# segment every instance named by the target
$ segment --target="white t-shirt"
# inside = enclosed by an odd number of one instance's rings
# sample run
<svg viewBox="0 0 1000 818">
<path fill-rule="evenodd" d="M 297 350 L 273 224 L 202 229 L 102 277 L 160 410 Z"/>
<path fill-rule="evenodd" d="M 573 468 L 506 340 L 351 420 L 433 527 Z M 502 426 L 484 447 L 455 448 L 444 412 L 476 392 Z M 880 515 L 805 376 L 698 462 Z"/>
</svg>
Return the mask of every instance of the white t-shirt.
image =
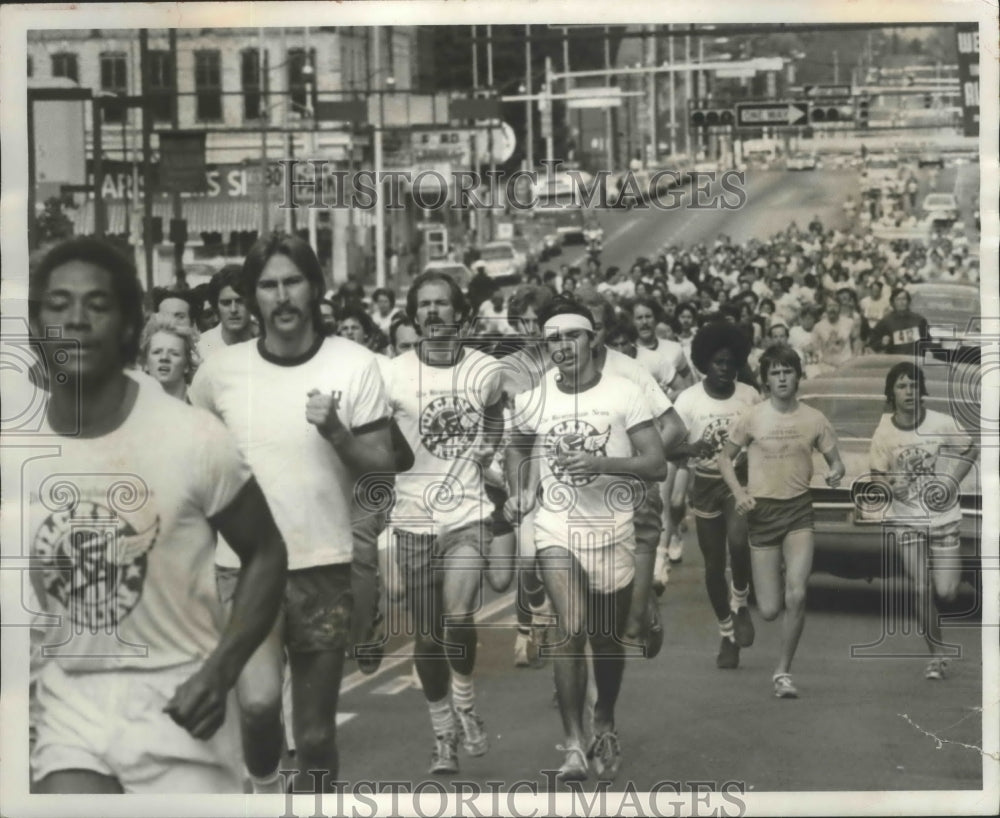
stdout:
<svg viewBox="0 0 1000 818">
<path fill-rule="evenodd" d="M 47 567 L 31 573 L 35 593 L 48 613 L 58 615 L 43 637 L 49 654 L 67 672 L 102 671 L 123 668 L 150 670 L 179 666 L 206 658 L 216 647 L 225 618 L 217 596 L 213 565 L 216 533 L 207 520 L 228 507 L 252 475 L 231 434 L 217 419 L 165 394 L 158 385 L 139 381 L 136 401 L 126 420 L 116 429 L 95 439 L 56 435 L 46 421 L 32 441 L 41 454 L 25 464 L 21 472 L 21 499 L 7 497 L 9 514 L 21 503 L 25 540 L 5 553 L 29 553 Z"/>
<path fill-rule="evenodd" d="M 200 334 L 199 341 L 197 347 L 197 352 L 203 363 L 208 358 L 227 346 L 222 336 L 222 329 L 221 324 Z"/>
<path fill-rule="evenodd" d="M 674 360 L 666 354 L 663 346 L 665 342 L 661 341 L 657 349 L 653 350 L 642 346 L 637 346 L 636 361 L 644 367 L 653 377 L 662 390 L 666 392 L 677 375 Z M 680 345 L 676 345 L 680 350 Z"/>
<path fill-rule="evenodd" d="M 720 478 L 717 457 L 728 437 L 729 426 L 745 409 L 760 401 L 760 396 L 755 388 L 737 381 L 733 395 L 726 399 L 716 399 L 708 394 L 702 381 L 682 391 L 675 401 L 675 408 L 688 430 L 686 441 L 691 444 L 703 439 L 712 445 L 715 454 L 708 458 L 690 458 L 696 472 L 709 477 Z"/>
<path fill-rule="evenodd" d="M 658 419 L 666 412 L 673 408 L 673 404 L 648 371 L 636 360 L 614 349 L 606 348 L 606 356 L 601 370 L 604 374 L 621 377 L 638 386 L 646 401 L 653 413 L 654 418 Z"/>
<path fill-rule="evenodd" d="M 208 360 L 198 371 L 188 393 L 192 404 L 211 410 L 231 429 L 255 474 L 287 546 L 289 570 L 350 562 L 352 558 L 351 514 L 355 478 L 332 446 L 304 416 L 310 390 L 316 389 L 336 395 L 339 419 L 353 433 L 365 432 L 387 421 L 389 415 L 383 385 L 374 353 L 342 337 L 326 337 L 299 359 L 283 362 L 262 351 L 263 340 L 229 346 Z M 220 551 L 219 564 L 225 559 Z"/>
<path fill-rule="evenodd" d="M 475 332 L 485 334 L 514 334 L 514 329 L 509 325 L 507 307 L 502 305 L 499 310 L 495 308 L 490 300 L 486 300 L 480 306 L 476 321 Z"/>
<path fill-rule="evenodd" d="M 957 501 L 948 508 L 929 511 L 928 504 L 933 502 L 933 495 L 924 498 L 925 491 L 934 492 L 928 485 L 936 479 L 941 446 L 967 447 L 972 443 L 971 438 L 950 415 L 927 409 L 923 422 L 915 429 L 901 429 L 895 424 L 891 413 L 883 415 L 872 437 L 870 453 L 870 463 L 872 470 L 886 473 L 894 476 L 893 499 L 889 516 L 898 519 L 925 518 L 932 516 L 935 527 L 961 520 L 961 507 Z"/>
<path fill-rule="evenodd" d="M 853 329 L 853 321 L 842 316 L 838 318 L 837 323 L 832 323 L 824 316 L 814 327 L 813 332 L 816 348 L 822 363 L 836 367 L 843 365 L 852 359 L 854 355 L 851 345 L 851 337 Z"/>
<path fill-rule="evenodd" d="M 540 470 L 540 498 L 534 521 L 536 547 L 561 546 L 573 551 L 595 550 L 604 546 L 611 540 L 630 548 L 634 548 L 633 505 L 631 498 L 616 497 L 616 486 L 622 485 L 623 477 L 612 475 L 568 475 L 558 467 L 556 459 L 559 454 L 580 451 L 604 457 L 630 457 L 633 453 L 629 432 L 654 422 L 653 414 L 641 390 L 627 380 L 605 370 L 597 384 L 579 393 L 565 393 L 558 387 L 557 372 L 550 372 L 538 389 L 545 390 L 541 413 L 520 411 L 525 403 L 538 403 L 530 392 L 514 399 L 519 431 L 536 436 L 542 455 Z"/>
<path fill-rule="evenodd" d="M 371 314 L 372 319 L 376 327 L 388 335 L 393 319 L 400 313 L 400 309 L 394 307 L 386 316 L 382 316 L 378 309 L 374 309 Z"/>
<path fill-rule="evenodd" d="M 410 471 L 396 475 L 396 501 L 391 514 L 392 524 L 401 529 L 418 532 L 431 529 L 434 534 L 457 529 L 488 518 L 494 508 L 485 493 L 481 467 L 465 455 L 466 450 L 480 447 L 485 410 L 499 402 L 502 395 L 502 371 L 498 360 L 466 346 L 459 361 L 454 366 L 432 366 L 421 361 L 414 349 L 390 361 L 386 387 L 391 412 L 414 453 L 414 464 Z"/>
<path fill-rule="evenodd" d="M 669 279 L 666 284 L 668 292 L 677 297 L 680 302 L 690 301 L 697 293 L 697 286 L 689 279 L 682 277 L 680 281 L 675 278 Z"/>
<path fill-rule="evenodd" d="M 837 445 L 836 435 L 828 419 L 820 411 L 800 402 L 792 412 L 778 412 L 768 400 L 748 408 L 729 425 L 729 438 L 735 444 L 748 449 L 749 484 L 748 491 L 754 498 L 792 499 L 808 491 L 813 473 L 813 449 L 827 454 Z"/>
</svg>

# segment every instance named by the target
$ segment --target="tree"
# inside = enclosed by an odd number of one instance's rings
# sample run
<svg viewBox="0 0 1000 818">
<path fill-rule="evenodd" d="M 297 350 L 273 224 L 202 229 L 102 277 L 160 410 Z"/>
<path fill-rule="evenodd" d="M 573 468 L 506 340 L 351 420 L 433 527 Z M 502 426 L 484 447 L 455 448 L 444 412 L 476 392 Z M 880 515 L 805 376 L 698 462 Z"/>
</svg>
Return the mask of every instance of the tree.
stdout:
<svg viewBox="0 0 1000 818">
<path fill-rule="evenodd" d="M 43 211 L 38 217 L 36 222 L 39 242 L 44 243 L 54 242 L 71 237 L 74 233 L 73 222 L 63 211 L 63 201 L 58 197 L 51 197 L 45 201 Z"/>
</svg>

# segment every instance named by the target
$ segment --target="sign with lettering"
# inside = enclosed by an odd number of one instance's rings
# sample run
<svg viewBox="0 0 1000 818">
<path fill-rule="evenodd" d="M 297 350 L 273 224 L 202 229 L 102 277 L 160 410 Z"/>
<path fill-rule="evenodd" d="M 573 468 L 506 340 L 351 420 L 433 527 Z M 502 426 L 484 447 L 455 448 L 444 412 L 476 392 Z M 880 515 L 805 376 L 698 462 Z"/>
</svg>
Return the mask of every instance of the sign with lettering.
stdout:
<svg viewBox="0 0 1000 818">
<path fill-rule="evenodd" d="M 979 87 L 979 31 L 977 23 L 957 23 L 956 28 L 958 60 L 958 67 L 963 124 L 964 136 L 978 136 L 980 120 Z"/>
</svg>

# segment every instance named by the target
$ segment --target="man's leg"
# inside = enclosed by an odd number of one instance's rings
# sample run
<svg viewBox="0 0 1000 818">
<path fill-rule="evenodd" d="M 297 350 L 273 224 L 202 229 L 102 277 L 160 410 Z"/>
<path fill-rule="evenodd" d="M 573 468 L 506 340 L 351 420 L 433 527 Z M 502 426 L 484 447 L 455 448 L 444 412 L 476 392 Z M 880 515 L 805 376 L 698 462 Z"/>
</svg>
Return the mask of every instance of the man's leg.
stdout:
<svg viewBox="0 0 1000 818">
<path fill-rule="evenodd" d="M 640 490 L 634 510 L 633 520 L 635 541 L 635 579 L 628 616 L 630 621 L 642 623 L 643 633 L 648 624 L 648 606 L 651 588 L 654 581 L 654 570 L 662 527 L 663 508 L 659 484 L 650 482 L 644 485 L 644 491 Z"/>
<path fill-rule="evenodd" d="M 345 564 L 320 566 L 289 572 L 286 594 L 286 617 L 285 638 L 291 674 L 293 725 L 298 770 L 296 790 L 310 792 L 331 792 L 339 771 L 339 756 L 336 744 L 336 714 L 347 646 L 350 640 L 353 603 L 351 591 L 351 565 Z M 321 778 L 307 776 L 314 769 Z"/>
<path fill-rule="evenodd" d="M 731 573 L 732 579 L 730 589 L 730 606 L 734 619 L 734 634 L 737 644 L 741 647 L 748 647 L 753 644 L 755 633 L 748 606 L 751 571 L 747 524 L 746 518 L 736 512 L 734 499 L 729 495 L 723 505 L 723 513 L 726 525 L 726 538 L 729 548 Z"/>
<path fill-rule="evenodd" d="M 555 681 L 560 713 L 566 738 L 567 759 L 562 770 L 565 778 L 585 778 L 587 774 L 585 736 L 583 724 L 583 717 L 588 675 L 585 652 L 585 592 L 587 579 L 577 558 L 566 549 L 559 547 L 547 547 L 537 553 L 540 576 L 557 615 L 556 641 L 552 648 Z"/>
<path fill-rule="evenodd" d="M 782 626 L 782 650 L 774 676 L 781 676 L 789 673 L 805 621 L 806 590 L 813 559 L 813 534 L 811 530 L 800 530 L 788 533 L 785 537 L 782 546 L 785 568 L 785 582 L 784 597 L 785 611 Z"/>
<path fill-rule="evenodd" d="M 615 706 L 620 692 L 625 666 L 623 626 L 629 611 L 629 603 L 634 591 L 629 585 L 610 594 L 588 594 L 587 629 L 589 634 L 597 699 L 594 706 L 593 723 L 595 741 L 592 751 L 596 772 L 601 779 L 612 780 L 617 773 L 621 758 L 621 752 L 615 727 Z"/>
<path fill-rule="evenodd" d="M 695 522 L 698 544 L 703 556 L 705 567 L 705 584 L 709 599 L 717 620 L 721 638 L 720 649 L 717 659 L 717 667 L 724 669 L 733 669 L 739 666 L 739 647 L 735 639 L 733 618 L 730 605 L 730 594 L 725 574 L 726 566 L 726 519 L 721 515 L 709 518 L 696 515 Z"/>
<path fill-rule="evenodd" d="M 283 791 L 278 772 L 284 734 L 282 720 L 282 683 L 284 660 L 282 639 L 283 615 L 280 613 L 275 625 L 244 667 L 236 683 L 235 690 L 240 712 L 241 738 L 244 760 L 255 793 L 274 792 L 279 793 Z"/>
</svg>

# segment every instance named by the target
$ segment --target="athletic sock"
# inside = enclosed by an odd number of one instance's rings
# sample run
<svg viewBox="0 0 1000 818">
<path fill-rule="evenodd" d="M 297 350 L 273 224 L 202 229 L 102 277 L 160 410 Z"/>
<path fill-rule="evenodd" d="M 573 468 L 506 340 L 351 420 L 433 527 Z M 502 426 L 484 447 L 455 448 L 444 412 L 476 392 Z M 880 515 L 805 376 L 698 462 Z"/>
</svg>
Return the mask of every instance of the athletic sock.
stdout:
<svg viewBox="0 0 1000 818">
<path fill-rule="evenodd" d="M 518 624 L 517 627 L 517 633 L 522 636 L 528 637 L 531 633 L 530 627 L 526 625 Z"/>
<path fill-rule="evenodd" d="M 719 620 L 719 629 L 721 636 L 735 642 L 733 617 L 730 615 L 723 620 Z"/>
<path fill-rule="evenodd" d="M 734 585 L 730 585 L 731 595 L 731 610 L 736 613 L 742 607 L 746 607 L 748 602 L 749 592 L 749 584 L 741 591 L 737 590 Z"/>
<path fill-rule="evenodd" d="M 252 789 L 254 794 L 280 794 L 285 792 L 283 778 L 276 769 L 272 774 L 266 776 L 258 777 L 251 774 L 248 776 L 251 783 Z"/>
<path fill-rule="evenodd" d="M 431 716 L 432 728 L 436 736 L 441 736 L 456 733 L 456 727 L 455 718 L 449 698 L 446 696 L 437 702 L 428 702 L 429 711 Z"/>
<path fill-rule="evenodd" d="M 465 675 L 452 671 L 451 679 L 452 701 L 454 708 L 466 711 L 472 708 L 475 703 L 473 681 L 472 675 Z"/>
</svg>

